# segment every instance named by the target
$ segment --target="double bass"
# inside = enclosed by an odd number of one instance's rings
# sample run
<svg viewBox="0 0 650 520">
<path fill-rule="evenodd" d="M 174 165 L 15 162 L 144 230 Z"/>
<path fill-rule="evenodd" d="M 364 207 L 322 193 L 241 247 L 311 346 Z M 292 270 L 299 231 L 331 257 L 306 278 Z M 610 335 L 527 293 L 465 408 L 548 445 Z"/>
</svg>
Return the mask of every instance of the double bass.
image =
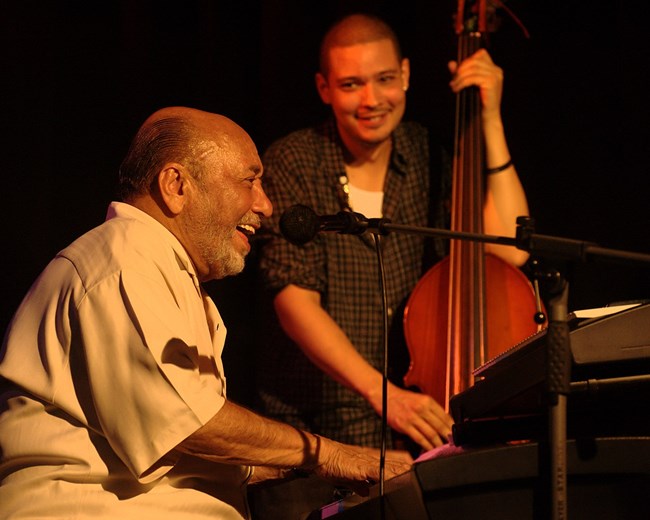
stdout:
<svg viewBox="0 0 650 520">
<path fill-rule="evenodd" d="M 410 367 L 404 379 L 406 387 L 416 387 L 449 409 L 449 398 L 473 385 L 473 369 L 539 331 L 540 303 L 529 280 L 520 269 L 485 251 L 483 243 L 451 238 L 448 256 L 431 268 L 420 280 L 409 297 L 404 314 L 404 332 L 410 356 Z M 451 231 L 483 233 L 483 214 L 485 183 L 485 164 L 481 117 L 481 102 L 477 87 L 468 87 L 457 93 L 452 180 Z M 484 46 L 488 26 L 486 0 L 471 1 L 459 0 L 456 18 L 456 33 L 458 37 L 458 63 Z"/>
</svg>

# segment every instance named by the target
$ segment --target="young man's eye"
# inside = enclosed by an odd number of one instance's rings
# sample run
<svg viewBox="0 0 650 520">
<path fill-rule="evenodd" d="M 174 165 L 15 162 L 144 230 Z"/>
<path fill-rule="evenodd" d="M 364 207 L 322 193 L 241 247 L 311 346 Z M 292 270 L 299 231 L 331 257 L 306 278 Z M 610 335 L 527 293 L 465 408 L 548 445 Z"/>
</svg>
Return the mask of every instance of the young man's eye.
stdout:
<svg viewBox="0 0 650 520">
<path fill-rule="evenodd" d="M 347 81 L 340 84 L 341 88 L 345 90 L 350 90 L 355 88 L 359 86 L 359 83 L 355 81 Z"/>
<path fill-rule="evenodd" d="M 396 77 L 395 75 L 383 75 L 385 76 L 381 76 L 379 79 L 380 82 L 386 84 L 395 81 Z"/>
</svg>

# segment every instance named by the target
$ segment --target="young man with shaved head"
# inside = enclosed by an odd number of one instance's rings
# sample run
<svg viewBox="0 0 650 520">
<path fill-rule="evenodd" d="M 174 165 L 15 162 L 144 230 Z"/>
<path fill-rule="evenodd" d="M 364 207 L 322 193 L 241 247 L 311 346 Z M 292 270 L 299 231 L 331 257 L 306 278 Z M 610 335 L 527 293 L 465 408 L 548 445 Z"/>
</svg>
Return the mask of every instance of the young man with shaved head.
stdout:
<svg viewBox="0 0 650 520">
<path fill-rule="evenodd" d="M 280 236 L 279 219 L 288 208 L 298 204 L 311 207 L 318 216 L 353 211 L 370 218 L 385 218 L 404 225 L 447 228 L 450 187 L 450 158 L 423 125 L 403 119 L 411 77 L 411 63 L 402 53 L 396 34 L 384 21 L 370 14 L 354 13 L 335 22 L 326 33 L 320 46 L 320 67 L 314 78 L 321 100 L 331 108 L 331 117 L 320 125 L 295 131 L 275 142 L 264 153 L 267 192 L 276 210 L 268 222 L 269 238 L 260 252 L 260 273 L 277 320 L 263 336 L 258 377 L 261 410 L 294 425 L 347 443 L 378 447 L 382 439 L 383 317 L 376 249 L 371 236 L 322 233 L 304 245 L 293 245 Z M 472 85 L 479 89 L 487 174 L 484 210 L 484 233 L 514 237 L 517 217 L 528 214 L 527 200 L 509 153 L 500 112 L 503 72 L 483 49 L 459 63 L 450 62 L 451 90 L 457 92 Z M 391 353 L 405 349 L 401 313 L 411 292 L 428 268 L 446 254 L 441 240 L 430 243 L 420 236 L 391 233 L 382 242 Z M 387 397 L 388 446 L 398 437 L 423 451 L 443 445 L 451 434 L 452 420 L 441 405 L 428 395 L 404 387 L 398 367 L 390 364 Z M 528 254 L 511 247 L 487 245 L 485 249 L 518 266 L 524 263 Z"/>
</svg>

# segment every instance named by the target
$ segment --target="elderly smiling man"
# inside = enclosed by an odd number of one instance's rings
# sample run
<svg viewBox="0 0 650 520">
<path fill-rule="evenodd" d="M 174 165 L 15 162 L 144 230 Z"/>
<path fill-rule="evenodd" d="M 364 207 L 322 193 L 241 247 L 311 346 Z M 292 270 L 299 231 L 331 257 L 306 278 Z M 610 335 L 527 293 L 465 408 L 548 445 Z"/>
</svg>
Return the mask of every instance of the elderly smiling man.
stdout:
<svg viewBox="0 0 650 520">
<path fill-rule="evenodd" d="M 120 169 L 121 202 L 111 202 L 105 222 L 82 236 L 56 255 L 30 289 L 7 330 L 0 357 L 0 511 L 2 518 L 110 518 L 237 519 L 249 517 L 246 484 L 290 474 L 290 468 L 302 468 L 328 479 L 352 485 L 379 478 L 379 457 L 377 451 L 344 445 L 255 414 L 229 401 L 221 356 L 226 329 L 214 304 L 204 291 L 200 282 L 240 273 L 250 248 L 248 237 L 273 210 L 262 186 L 262 165 L 255 146 L 247 133 L 227 117 L 182 107 L 170 107 L 152 114 L 140 128 Z M 409 463 L 388 455 L 386 477 L 409 470 Z"/>
</svg>

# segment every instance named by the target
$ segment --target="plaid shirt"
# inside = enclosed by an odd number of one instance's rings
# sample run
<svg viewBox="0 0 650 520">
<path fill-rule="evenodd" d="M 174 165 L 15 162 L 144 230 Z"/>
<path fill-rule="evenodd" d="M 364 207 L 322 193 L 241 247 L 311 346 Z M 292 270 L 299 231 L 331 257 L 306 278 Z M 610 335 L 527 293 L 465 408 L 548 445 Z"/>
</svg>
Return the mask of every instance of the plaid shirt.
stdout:
<svg viewBox="0 0 650 520">
<path fill-rule="evenodd" d="M 295 425 L 340 441 L 359 445 L 380 446 L 380 419 L 363 398 L 332 380 L 315 367 L 281 331 L 270 303 L 274 295 L 289 283 L 319 292 L 323 307 L 339 325 L 364 358 L 379 371 L 383 371 L 383 311 L 375 246 L 372 235 L 340 235 L 336 233 L 321 233 L 304 246 L 294 246 L 279 235 L 279 220 L 285 210 L 295 204 L 306 204 L 318 214 L 334 214 L 347 208 L 347 198 L 339 178 L 345 174 L 342 146 L 333 119 L 321 126 L 295 132 L 274 143 L 264 155 L 265 190 L 274 206 L 273 217 L 268 220 L 262 233 L 259 255 L 259 271 L 268 296 L 268 307 L 263 314 L 267 321 L 260 348 L 258 380 L 263 412 Z M 428 132 L 417 123 L 401 123 L 393 135 L 393 151 L 385 183 L 383 206 L 383 217 L 404 225 L 445 227 L 443 205 L 438 202 L 448 196 L 448 179 L 449 161 L 438 145 L 435 149 L 435 160 L 430 160 Z M 412 289 L 436 257 L 425 253 L 425 242 L 435 242 L 415 235 L 392 233 L 381 238 L 388 307 L 391 351 L 401 345 L 402 367 L 391 366 L 391 379 L 400 382 L 405 369 L 401 311 Z M 444 245 L 438 240 L 434 247 L 438 259 L 444 252 Z M 436 204 L 428 204 L 432 196 Z"/>
</svg>

